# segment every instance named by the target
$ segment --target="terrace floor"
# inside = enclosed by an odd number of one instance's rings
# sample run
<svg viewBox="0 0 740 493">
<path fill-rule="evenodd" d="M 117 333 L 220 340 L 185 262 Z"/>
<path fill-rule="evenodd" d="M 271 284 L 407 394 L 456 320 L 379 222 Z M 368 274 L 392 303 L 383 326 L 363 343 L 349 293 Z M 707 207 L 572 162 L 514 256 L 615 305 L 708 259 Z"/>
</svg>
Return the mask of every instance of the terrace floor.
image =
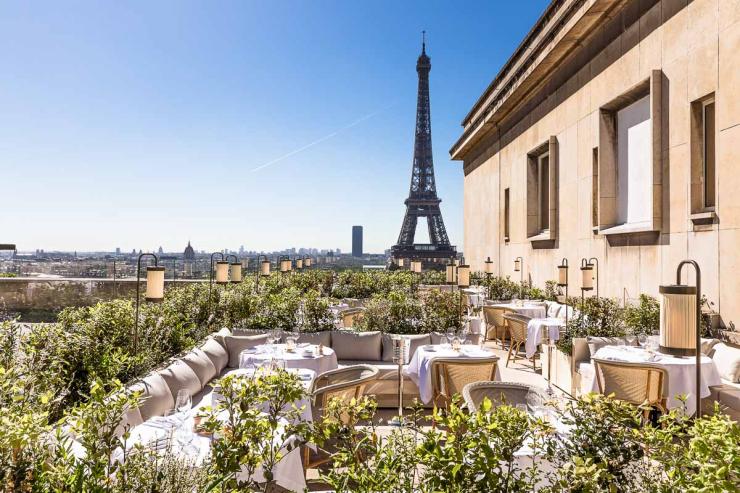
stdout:
<svg viewBox="0 0 740 493">
<path fill-rule="evenodd" d="M 502 381 L 522 383 L 546 388 L 547 382 L 542 373 L 539 359 L 536 359 L 537 369 L 533 371 L 531 360 L 527 360 L 520 358 L 515 362 L 511 362 L 506 368 L 506 361 L 508 350 L 502 350 L 498 344 L 488 343 L 485 345 L 494 352 L 500 358 L 499 365 Z M 396 409 L 384 408 L 377 411 L 375 422 L 379 425 L 378 432 L 382 435 L 384 431 L 388 432 L 395 427 L 383 424 L 386 423 L 397 414 Z M 318 470 L 314 469 L 307 470 L 308 491 L 327 491 L 327 485 L 323 484 L 319 479 L 320 475 Z M 553 390 L 557 393 L 562 393 L 559 389 L 553 386 Z"/>
</svg>

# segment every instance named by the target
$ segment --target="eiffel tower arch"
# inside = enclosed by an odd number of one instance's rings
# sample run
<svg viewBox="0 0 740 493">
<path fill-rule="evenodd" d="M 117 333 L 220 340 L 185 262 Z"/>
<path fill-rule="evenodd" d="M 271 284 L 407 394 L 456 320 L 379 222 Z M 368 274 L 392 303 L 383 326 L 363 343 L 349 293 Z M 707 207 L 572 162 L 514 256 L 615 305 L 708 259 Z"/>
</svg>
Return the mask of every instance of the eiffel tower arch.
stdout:
<svg viewBox="0 0 740 493">
<path fill-rule="evenodd" d="M 405 201 L 406 211 L 397 243 L 390 249 L 393 259 L 411 259 L 432 262 L 453 258 L 457 255 L 456 248 L 450 244 L 439 205 L 441 201 L 437 195 L 433 164 L 431 132 L 429 84 L 429 75 L 431 68 L 431 62 L 425 51 L 425 40 L 422 42 L 422 52 L 417 61 L 418 86 L 417 107 L 413 163 L 409 196 Z M 415 243 L 415 235 L 419 218 L 426 218 L 430 243 L 426 244 Z"/>
</svg>

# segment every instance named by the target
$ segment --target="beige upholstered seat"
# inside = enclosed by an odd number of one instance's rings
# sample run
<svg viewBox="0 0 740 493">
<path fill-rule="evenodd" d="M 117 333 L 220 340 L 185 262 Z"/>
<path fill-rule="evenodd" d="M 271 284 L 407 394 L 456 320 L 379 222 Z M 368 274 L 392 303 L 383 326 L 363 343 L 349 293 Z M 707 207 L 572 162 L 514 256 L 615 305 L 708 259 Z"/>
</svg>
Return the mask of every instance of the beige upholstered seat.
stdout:
<svg viewBox="0 0 740 493">
<path fill-rule="evenodd" d="M 377 379 L 379 371 L 376 367 L 369 365 L 356 365 L 328 371 L 319 375 L 313 383 L 311 394 L 313 421 L 321 421 L 324 409 L 332 399 L 339 399 L 346 403 L 363 396 L 365 387 Z M 306 468 L 315 467 L 328 461 L 329 457 L 320 452 L 314 452 L 308 447 L 304 447 L 304 463 Z M 331 448 L 331 444 L 324 444 L 325 449 Z"/>
<path fill-rule="evenodd" d="M 516 361 L 520 347 L 525 344 L 527 336 L 527 325 L 530 319 L 529 317 L 520 314 L 512 313 L 508 313 L 504 315 L 509 331 L 511 342 L 507 358 L 507 368 L 513 352 L 515 363 Z M 533 368 L 535 368 L 536 353 L 532 359 Z"/>
<path fill-rule="evenodd" d="M 666 370 L 660 366 L 647 363 L 634 363 L 593 358 L 599 392 L 606 395 L 614 394 L 615 398 L 636 405 L 646 405 L 657 408 L 662 412 L 666 412 L 666 399 L 665 392 L 668 376 Z"/>
<path fill-rule="evenodd" d="M 503 349 L 507 333 L 507 324 L 504 315 L 510 312 L 508 309 L 500 307 L 488 306 L 482 306 L 486 327 L 486 340 L 498 341 Z"/>
<path fill-rule="evenodd" d="M 498 357 L 494 356 L 487 358 L 436 358 L 432 360 L 431 369 L 433 402 L 438 407 L 446 407 L 455 394 L 460 394 L 465 386 L 470 383 L 493 380 L 495 376 Z"/>
<path fill-rule="evenodd" d="M 468 384 L 463 389 L 463 397 L 469 410 L 476 413 L 485 398 L 488 398 L 495 407 L 501 405 L 506 405 L 514 407 L 520 404 L 528 404 L 528 395 L 535 395 L 539 404 L 544 405 L 547 401 L 547 396 L 543 390 L 538 387 L 528 385 L 520 383 L 506 382 L 485 381 Z"/>
</svg>

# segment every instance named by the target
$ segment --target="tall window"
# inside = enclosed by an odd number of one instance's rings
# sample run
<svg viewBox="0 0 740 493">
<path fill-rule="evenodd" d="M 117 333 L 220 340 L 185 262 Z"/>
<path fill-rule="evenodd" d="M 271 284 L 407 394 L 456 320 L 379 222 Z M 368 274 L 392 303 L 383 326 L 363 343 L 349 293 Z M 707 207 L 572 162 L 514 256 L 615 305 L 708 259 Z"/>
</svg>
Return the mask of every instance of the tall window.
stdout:
<svg viewBox="0 0 740 493">
<path fill-rule="evenodd" d="M 647 201 L 652 199 L 653 176 L 652 159 L 652 133 L 649 96 L 646 96 L 620 110 L 616 114 L 617 132 L 617 211 L 619 224 L 635 224 L 651 222 L 652 217 L 652 210 Z"/>
<path fill-rule="evenodd" d="M 508 243 L 510 236 L 510 189 L 506 188 L 504 192 L 504 240 Z"/>
<path fill-rule="evenodd" d="M 709 210 L 714 208 L 716 203 L 715 182 L 715 103 L 713 98 L 703 102 L 702 113 L 702 135 L 703 185 L 703 207 Z"/>
<path fill-rule="evenodd" d="M 537 157 L 537 170 L 538 210 L 538 220 L 539 230 L 542 232 L 549 230 L 549 153 L 545 152 Z"/>
<path fill-rule="evenodd" d="M 598 146 L 592 149 L 592 228 L 598 228 L 599 224 L 598 210 L 599 198 L 598 189 L 599 171 L 598 150 Z"/>
</svg>

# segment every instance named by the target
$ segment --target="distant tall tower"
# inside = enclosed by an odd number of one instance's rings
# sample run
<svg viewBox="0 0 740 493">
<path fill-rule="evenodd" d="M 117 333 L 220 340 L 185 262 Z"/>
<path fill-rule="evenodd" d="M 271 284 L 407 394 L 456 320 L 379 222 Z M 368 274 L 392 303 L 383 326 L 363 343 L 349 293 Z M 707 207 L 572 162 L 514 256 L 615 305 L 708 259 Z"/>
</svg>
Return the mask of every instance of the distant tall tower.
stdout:
<svg viewBox="0 0 740 493">
<path fill-rule="evenodd" d="M 358 225 L 352 227 L 352 257 L 362 257 L 363 253 L 363 227 Z"/>
<path fill-rule="evenodd" d="M 392 256 L 397 259 L 404 258 L 433 261 L 439 259 L 452 258 L 456 257 L 456 249 L 449 242 L 439 205 L 442 200 L 437 197 L 433 165 L 431 134 L 429 83 L 429 75 L 431 68 L 431 62 L 425 51 L 425 40 L 423 37 L 422 52 L 417 61 L 416 69 L 418 74 L 418 94 L 413 164 L 409 196 L 405 201 L 406 211 L 401 230 L 396 244 L 391 248 Z M 419 217 L 426 218 L 430 244 L 416 244 L 414 240 Z"/>
</svg>

